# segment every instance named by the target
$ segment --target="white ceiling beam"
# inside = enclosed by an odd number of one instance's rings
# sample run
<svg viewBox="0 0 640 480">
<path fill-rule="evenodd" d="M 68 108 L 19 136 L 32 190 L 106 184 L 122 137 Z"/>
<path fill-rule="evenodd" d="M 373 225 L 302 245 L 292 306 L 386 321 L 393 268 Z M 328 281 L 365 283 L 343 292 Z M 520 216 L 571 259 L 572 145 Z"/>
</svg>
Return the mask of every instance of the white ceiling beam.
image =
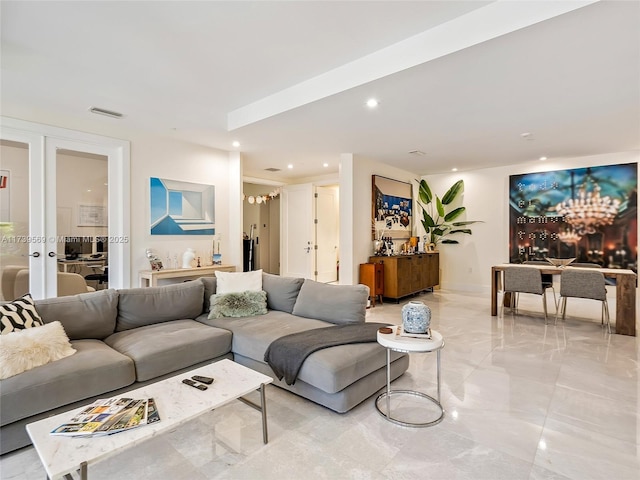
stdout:
<svg viewBox="0 0 640 480">
<path fill-rule="evenodd" d="M 601 0 L 532 1 L 499 0 L 428 30 L 283 90 L 228 113 L 227 118 L 227 129 L 231 131 L 364 84 L 444 56 L 600 1 Z"/>
</svg>

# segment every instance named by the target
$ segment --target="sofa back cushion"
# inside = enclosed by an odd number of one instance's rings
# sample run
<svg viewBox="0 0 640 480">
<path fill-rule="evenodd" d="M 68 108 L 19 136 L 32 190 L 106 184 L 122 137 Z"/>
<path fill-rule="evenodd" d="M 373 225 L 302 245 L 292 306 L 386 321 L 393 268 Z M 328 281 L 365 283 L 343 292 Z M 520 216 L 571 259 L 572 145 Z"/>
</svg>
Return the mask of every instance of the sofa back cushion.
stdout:
<svg viewBox="0 0 640 480">
<path fill-rule="evenodd" d="M 57 321 L 61 323 L 70 340 L 93 339 L 103 339 L 114 333 L 118 311 L 118 293 L 114 288 L 101 291 L 54 298 L 49 298 L 35 301 L 35 307 L 45 324 Z"/>
<path fill-rule="evenodd" d="M 304 280 L 303 278 L 283 277 L 266 273 L 262 273 L 262 288 L 267 294 L 267 308 L 271 310 L 275 310 L 292 313 L 296 301 Z"/>
<path fill-rule="evenodd" d="M 204 287 L 203 312 L 208 313 L 210 310 L 210 297 L 217 293 L 217 280 L 215 276 L 213 277 L 201 277 L 200 280 L 203 283 Z"/>
<path fill-rule="evenodd" d="M 194 319 L 202 313 L 204 297 L 204 286 L 202 282 L 197 280 L 182 283 L 155 287 L 124 289 L 118 290 L 119 296 L 118 314 L 116 325 L 117 332 L 152 324 L 174 320 L 189 319 Z"/>
<path fill-rule="evenodd" d="M 330 285 L 305 279 L 297 298 L 292 313 L 297 316 L 317 319 L 336 324 L 365 323 L 366 307 L 369 291 L 368 287 L 364 285 Z"/>
</svg>

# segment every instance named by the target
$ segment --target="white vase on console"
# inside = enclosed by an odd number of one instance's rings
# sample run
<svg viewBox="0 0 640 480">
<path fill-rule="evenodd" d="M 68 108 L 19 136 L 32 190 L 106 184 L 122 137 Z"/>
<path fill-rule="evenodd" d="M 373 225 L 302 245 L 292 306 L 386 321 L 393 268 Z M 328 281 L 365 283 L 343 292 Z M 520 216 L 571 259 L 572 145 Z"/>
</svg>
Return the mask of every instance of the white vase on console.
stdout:
<svg viewBox="0 0 640 480">
<path fill-rule="evenodd" d="M 187 249 L 184 253 L 182 259 L 182 268 L 192 268 L 192 262 L 195 258 L 195 251 L 191 248 L 187 248 Z"/>
</svg>

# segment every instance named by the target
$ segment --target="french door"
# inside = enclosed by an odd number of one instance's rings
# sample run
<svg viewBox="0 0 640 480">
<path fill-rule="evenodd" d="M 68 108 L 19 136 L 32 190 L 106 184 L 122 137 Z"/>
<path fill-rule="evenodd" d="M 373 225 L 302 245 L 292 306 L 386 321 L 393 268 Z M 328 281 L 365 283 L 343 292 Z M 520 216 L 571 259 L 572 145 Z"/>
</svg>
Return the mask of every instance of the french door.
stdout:
<svg viewBox="0 0 640 480">
<path fill-rule="evenodd" d="M 74 241 L 85 243 L 86 249 L 79 253 L 88 258 L 99 253 L 102 265 L 108 267 L 108 285 L 114 288 L 126 288 L 130 285 L 129 208 L 129 142 L 2 117 L 0 135 L 4 155 L 0 167 L 4 174 L 8 191 L 2 192 L 0 227 L 2 238 L 0 257 L 0 269 L 15 265 L 28 267 L 29 291 L 34 298 L 45 298 L 57 296 L 57 273 L 62 269 L 65 250 Z M 91 160 L 98 168 L 88 167 L 92 174 L 84 174 L 76 165 L 87 167 Z M 97 187 L 105 190 L 104 204 L 95 198 Z"/>
</svg>

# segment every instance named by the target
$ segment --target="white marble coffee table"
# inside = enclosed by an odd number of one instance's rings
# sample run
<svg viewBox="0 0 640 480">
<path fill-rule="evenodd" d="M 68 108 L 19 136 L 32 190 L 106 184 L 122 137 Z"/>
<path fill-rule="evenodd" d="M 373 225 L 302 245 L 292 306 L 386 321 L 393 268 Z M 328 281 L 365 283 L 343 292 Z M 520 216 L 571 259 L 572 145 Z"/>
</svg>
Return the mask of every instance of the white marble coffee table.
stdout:
<svg viewBox="0 0 640 480">
<path fill-rule="evenodd" d="M 83 407 L 29 424 L 26 428 L 49 478 L 53 480 L 62 477 L 71 478 L 71 472 L 79 471 L 82 479 L 87 480 L 89 466 L 125 449 L 133 447 L 154 436 L 183 424 L 204 413 L 238 399 L 262 412 L 263 442 L 268 443 L 265 388 L 274 379 L 226 359 L 119 395 L 134 398 L 154 398 L 161 418 L 159 422 L 112 435 L 85 438 L 57 436 L 49 435 L 53 429 L 69 420 L 75 413 L 81 411 Z M 181 381 L 194 375 L 214 377 L 215 381 L 205 392 L 184 384 Z M 241 397 L 255 390 L 260 390 L 260 405 L 254 403 Z"/>
</svg>

